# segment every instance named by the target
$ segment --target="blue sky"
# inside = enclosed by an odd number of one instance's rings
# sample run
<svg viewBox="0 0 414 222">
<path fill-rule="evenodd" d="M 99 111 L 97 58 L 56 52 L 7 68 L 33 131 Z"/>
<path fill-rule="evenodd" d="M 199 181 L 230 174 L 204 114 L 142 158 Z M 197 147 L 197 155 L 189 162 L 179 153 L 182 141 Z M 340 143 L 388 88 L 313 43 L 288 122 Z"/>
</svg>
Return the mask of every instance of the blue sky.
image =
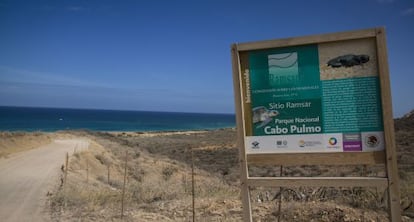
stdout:
<svg viewBox="0 0 414 222">
<path fill-rule="evenodd" d="M 251 1 L 213 0 L 171 1 L 165 0 L 139 1 L 91 0 L 10 1 L 0 0 L 0 105 L 140 110 L 233 113 L 234 107 L 230 47 L 232 43 L 264 40 L 386 26 L 394 116 L 398 117 L 414 108 L 414 70 L 412 66 L 414 62 L 414 0 L 403 0 L 289 1 Z"/>
</svg>

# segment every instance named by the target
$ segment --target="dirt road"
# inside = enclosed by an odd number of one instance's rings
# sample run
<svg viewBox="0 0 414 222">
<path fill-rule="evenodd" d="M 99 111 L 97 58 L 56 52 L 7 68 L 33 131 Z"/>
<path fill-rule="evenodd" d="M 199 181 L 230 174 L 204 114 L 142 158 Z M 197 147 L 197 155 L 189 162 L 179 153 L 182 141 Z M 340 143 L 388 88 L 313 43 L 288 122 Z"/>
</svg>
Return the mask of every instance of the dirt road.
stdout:
<svg viewBox="0 0 414 222">
<path fill-rule="evenodd" d="M 46 203 L 47 197 L 47 193 L 56 182 L 59 174 L 61 165 L 65 162 L 65 157 L 66 153 L 72 154 L 75 149 L 79 151 L 88 147 L 90 143 L 86 140 L 80 139 L 68 139 L 66 140 L 56 140 L 50 144 L 45 146 L 12 155 L 6 159 L 2 158 L 0 160 L 0 220 L 4 222 L 9 221 L 49 221 L 50 218 L 46 211 L 47 209 Z"/>
</svg>

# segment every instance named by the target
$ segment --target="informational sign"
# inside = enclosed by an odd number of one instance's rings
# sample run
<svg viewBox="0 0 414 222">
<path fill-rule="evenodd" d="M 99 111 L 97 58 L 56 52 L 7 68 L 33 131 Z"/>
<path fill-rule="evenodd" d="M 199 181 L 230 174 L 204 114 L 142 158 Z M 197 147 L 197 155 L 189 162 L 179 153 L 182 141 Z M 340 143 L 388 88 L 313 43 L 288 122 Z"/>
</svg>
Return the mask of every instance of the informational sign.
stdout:
<svg viewBox="0 0 414 222">
<path fill-rule="evenodd" d="M 298 153 L 321 152 L 366 152 L 384 150 L 384 131 L 382 115 L 381 97 L 377 59 L 376 42 L 374 38 L 362 38 L 356 39 L 256 50 L 244 52 L 240 57 L 245 130 L 245 148 L 247 154 L 264 153 Z"/>
<path fill-rule="evenodd" d="M 240 175 L 243 210 L 243 221 L 253 222 L 252 216 L 250 187 L 264 186 L 271 187 L 374 187 L 387 189 L 390 221 L 401 221 L 401 215 L 397 158 L 395 140 L 385 34 L 385 28 L 369 29 L 300 37 L 232 44 L 232 61 L 235 98 L 238 142 L 241 166 Z M 249 176 L 249 165 L 272 167 L 279 164 L 281 170 L 283 166 L 320 165 L 332 166 L 347 165 L 383 165 L 387 172 L 385 177 L 307 176 L 303 177 L 291 176 L 268 177 L 256 176 Z"/>
</svg>

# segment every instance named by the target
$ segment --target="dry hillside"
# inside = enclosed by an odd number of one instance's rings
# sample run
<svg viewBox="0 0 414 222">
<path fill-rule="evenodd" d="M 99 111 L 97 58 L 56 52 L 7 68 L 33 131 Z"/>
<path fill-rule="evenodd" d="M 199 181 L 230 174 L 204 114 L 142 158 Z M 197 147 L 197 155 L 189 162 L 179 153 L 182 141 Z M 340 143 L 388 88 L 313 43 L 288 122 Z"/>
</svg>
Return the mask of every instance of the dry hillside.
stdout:
<svg viewBox="0 0 414 222">
<path fill-rule="evenodd" d="M 195 213 L 196 221 L 241 221 L 242 212 L 239 197 L 239 180 L 238 151 L 235 144 L 236 134 L 234 128 L 210 131 L 155 133 L 127 132 L 108 133 L 102 132 L 70 132 L 76 135 L 87 135 L 93 142 L 88 151 L 74 153 L 70 159 L 68 178 L 65 185 L 57 187 L 50 200 L 53 220 L 58 221 L 121 221 L 123 179 L 126 153 L 128 154 L 123 221 L 192 221 L 192 190 L 191 181 L 192 159 L 194 163 L 195 199 Z M 252 190 L 252 207 L 255 221 L 276 221 L 280 217 L 282 221 L 388 221 L 387 216 L 386 196 L 384 191 L 371 188 L 344 188 L 340 189 L 316 187 L 312 188 L 284 189 L 257 187 Z M 411 221 L 414 217 L 414 208 L 411 204 L 414 199 L 414 152 L 412 148 L 414 141 L 414 116 L 407 116 L 395 121 L 402 195 L 403 221 Z M 296 176 L 326 176 L 337 175 L 344 176 L 355 175 L 378 176 L 384 175 L 383 166 L 368 166 L 343 167 L 298 166 L 283 168 L 283 175 Z M 262 168 L 253 167 L 249 170 L 252 175 L 267 176 L 279 176 L 280 166 Z M 282 195 L 281 211 L 279 214 L 279 199 Z"/>
</svg>

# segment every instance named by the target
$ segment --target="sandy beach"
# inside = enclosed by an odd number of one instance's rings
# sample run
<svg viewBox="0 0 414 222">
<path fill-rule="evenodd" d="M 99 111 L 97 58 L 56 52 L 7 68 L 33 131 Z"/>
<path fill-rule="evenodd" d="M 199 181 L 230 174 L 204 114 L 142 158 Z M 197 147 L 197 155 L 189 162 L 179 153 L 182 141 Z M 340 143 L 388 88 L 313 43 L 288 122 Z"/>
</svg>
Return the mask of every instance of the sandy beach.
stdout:
<svg viewBox="0 0 414 222">
<path fill-rule="evenodd" d="M 43 210 L 38 210 L 38 206 L 30 207 L 40 213 L 26 215 L 14 205 L 13 201 L 4 201 L 0 207 L 0 215 L 8 221 L 20 221 L 24 218 L 30 218 L 34 221 L 72 221 L 76 220 L 91 221 L 192 221 L 192 162 L 194 166 L 195 216 L 196 221 L 241 221 L 242 213 L 239 191 L 239 178 L 238 151 L 236 147 L 236 129 L 221 129 L 208 131 L 161 132 L 105 132 L 73 131 L 50 133 L 21 133 L 1 132 L 0 137 L 0 177 L 0 192 L 3 200 L 7 193 L 18 192 L 4 178 L 11 178 L 5 171 L 7 164 L 16 164 L 24 162 L 29 169 L 14 169 L 26 173 L 13 173 L 13 177 L 35 175 L 38 179 L 38 185 L 34 185 L 31 194 L 27 201 L 42 199 Z M 350 189 L 336 190 L 332 188 L 300 188 L 298 189 L 284 189 L 280 216 L 283 221 L 291 221 L 293 217 L 298 221 L 309 221 L 309 217 L 315 221 L 359 221 L 362 217 L 366 221 L 387 221 L 387 213 L 382 199 L 369 194 L 373 191 L 360 189 L 358 198 L 348 194 L 357 191 Z M 409 146 L 413 142 L 414 129 L 408 127 L 397 131 L 397 140 L 399 149 L 402 202 L 402 207 L 408 207 L 414 196 L 412 184 L 414 173 L 412 169 L 414 156 Z M 278 219 L 279 188 L 256 187 L 252 191 L 252 207 L 255 221 L 274 221 Z M 343 175 L 359 175 L 363 169 L 359 166 L 332 170 L 328 167 L 310 166 L 284 167 L 283 175 L 294 176 L 333 175 L 339 172 Z M 43 161 L 45 166 L 54 169 L 55 174 L 45 174 L 35 173 L 23 156 L 50 156 L 54 161 Z M 280 166 L 272 167 L 251 167 L 250 174 L 261 176 L 278 176 Z M 64 173 L 61 169 L 66 151 L 69 155 L 69 162 L 67 180 L 63 185 L 61 179 Z M 409 221 L 409 216 L 413 216 L 414 208 L 410 206 L 404 212 L 404 221 Z M 35 154 L 45 149 L 60 150 L 57 154 L 39 154 Z M 384 173 L 377 167 L 373 167 L 368 169 L 371 175 Z M 123 199 L 122 194 L 124 182 L 126 156 L 127 156 L 125 193 Z M 84 143 L 86 149 L 79 147 L 79 141 L 88 141 Z M 122 198 L 124 208 L 122 220 L 121 218 Z M 58 145 L 59 141 L 66 141 L 66 145 Z"/>
</svg>

